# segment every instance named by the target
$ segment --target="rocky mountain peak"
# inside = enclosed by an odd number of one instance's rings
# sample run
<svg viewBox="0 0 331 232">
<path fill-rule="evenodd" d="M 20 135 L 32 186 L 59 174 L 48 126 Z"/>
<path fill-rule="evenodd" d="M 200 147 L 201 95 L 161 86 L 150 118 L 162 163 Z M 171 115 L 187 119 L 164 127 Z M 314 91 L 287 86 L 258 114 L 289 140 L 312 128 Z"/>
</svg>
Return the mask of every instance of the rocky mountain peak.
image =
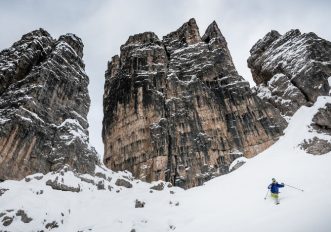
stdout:
<svg viewBox="0 0 331 232">
<path fill-rule="evenodd" d="M 279 32 L 275 30 L 271 30 L 273 31 L 268 32 L 262 39 L 258 40 L 255 44 L 251 49 L 250 51 L 251 55 L 252 58 L 249 59 L 253 59 L 254 54 L 258 54 L 261 52 L 265 51 L 270 45 L 272 43 L 276 40 L 281 36 Z M 254 78 L 254 80 L 257 84 L 261 84 L 259 82 L 262 80 L 255 80 Z"/>
<path fill-rule="evenodd" d="M 112 57 L 111 61 L 109 61 L 107 65 L 107 69 L 105 73 L 105 76 L 109 78 L 115 75 L 119 70 L 121 64 L 120 63 L 120 59 L 119 55 L 116 55 Z M 106 80 L 107 82 L 107 79 Z"/>
<path fill-rule="evenodd" d="M 206 42 L 207 43 L 209 43 L 210 40 L 216 38 L 220 38 L 226 42 L 225 39 L 222 34 L 216 22 L 217 21 L 213 21 L 207 28 L 204 35 L 203 34 L 202 40 Z"/>
<path fill-rule="evenodd" d="M 129 38 L 125 44 L 121 46 L 121 49 L 123 49 L 123 47 L 130 46 L 138 46 L 143 44 L 156 43 L 160 42 L 159 38 L 157 36 L 154 32 L 143 32 L 145 33 L 140 33 L 129 37 Z"/>
<path fill-rule="evenodd" d="M 84 64 L 82 60 L 83 52 L 83 43 L 78 37 L 72 34 L 63 35 L 57 40 L 53 39 L 44 29 L 39 29 L 25 35 L 11 47 L 0 52 L 0 79 L 1 83 L 0 96 L 0 179 L 19 179 L 27 175 L 38 172 L 45 173 L 61 168 L 65 165 L 69 165 L 79 173 L 93 172 L 98 160 L 96 151 L 89 146 L 87 115 L 90 104 L 90 100 L 87 89 L 88 83 L 88 77 L 84 70 Z"/>
<path fill-rule="evenodd" d="M 151 33 L 144 33 L 133 36 L 122 46 L 120 56 L 114 56 L 107 66 L 104 99 L 103 139 L 105 147 L 104 163 L 113 170 L 129 170 L 137 177 L 145 181 L 164 180 L 185 188 L 196 186 L 215 176 L 227 173 L 232 162 L 240 156 L 252 157 L 272 144 L 282 132 L 285 122 L 270 105 L 266 105 L 250 90 L 249 85 L 236 71 L 226 42 L 215 21 L 209 26 L 202 40 L 195 20 L 191 19 L 175 31 L 168 34 L 160 41 Z"/>
<path fill-rule="evenodd" d="M 53 40 L 53 39 L 49 33 L 45 30 L 42 28 L 39 29 L 35 30 L 25 34 L 22 36 L 21 40 L 20 40 L 13 44 L 15 45 L 21 43 L 25 43 L 29 41 L 36 40 L 36 39 L 43 40 L 43 39 L 47 41 L 48 40 Z"/>
<path fill-rule="evenodd" d="M 39 29 L 26 34 L 22 36 L 21 40 L 14 43 L 11 48 L 5 49 L 0 52 L 0 66 L 2 67 L 0 70 L 0 94 L 2 94 L 11 84 L 23 79 L 26 75 L 32 68 L 36 64 L 42 62 L 52 49 L 54 41 L 52 37 L 44 29 Z"/>
<path fill-rule="evenodd" d="M 148 54 L 150 58 L 149 58 L 147 62 L 157 62 L 152 59 L 153 55 L 148 47 L 153 46 L 163 49 L 161 42 L 155 33 L 151 32 L 146 32 L 138 34 L 129 37 L 129 38 L 125 44 L 121 46 L 120 52 L 121 52 L 119 65 L 128 73 L 132 73 L 134 69 L 148 69 L 149 65 L 141 60 L 140 57 L 143 54 Z M 127 58 L 134 61 L 133 63 L 127 62 Z M 139 51 L 144 48 L 147 50 Z M 116 55 L 113 60 L 116 61 Z"/>
<path fill-rule="evenodd" d="M 83 56 L 83 48 L 84 46 L 82 40 L 77 36 L 74 34 L 68 33 L 65 35 L 61 35 L 58 40 L 58 43 L 61 43 L 63 41 L 68 45 L 75 51 L 79 58 L 82 58 Z"/>
<path fill-rule="evenodd" d="M 217 54 L 218 54 L 217 58 L 218 60 L 217 65 L 218 63 L 221 68 L 220 73 L 225 76 L 228 75 L 238 75 L 238 74 L 234 65 L 230 52 L 228 48 L 227 43 L 218 26 L 216 22 L 214 20 L 207 28 L 202 38 L 203 41 L 208 44 L 208 49 L 212 51 L 217 49 Z"/>
<path fill-rule="evenodd" d="M 330 91 L 330 87 L 328 79 L 331 75 L 331 42 L 318 37 L 315 33 L 301 33 L 298 29 L 288 31 L 284 36 L 275 31 L 270 32 L 262 39 L 257 42 L 250 51 L 251 55 L 248 60 L 248 65 L 252 71 L 253 78 L 257 85 L 256 88 L 259 96 L 268 101 L 281 110 L 282 114 L 288 116 L 292 116 L 297 109 L 303 105 L 310 105 L 316 101 L 317 97 L 329 95 Z"/>
<path fill-rule="evenodd" d="M 163 42 L 167 48 L 167 51 L 171 54 L 174 50 L 194 44 L 201 42 L 201 38 L 199 33 L 199 29 L 196 22 L 194 18 L 192 18 L 187 22 L 183 24 L 180 28 L 175 31 L 170 33 L 167 35 L 163 37 Z"/>
</svg>

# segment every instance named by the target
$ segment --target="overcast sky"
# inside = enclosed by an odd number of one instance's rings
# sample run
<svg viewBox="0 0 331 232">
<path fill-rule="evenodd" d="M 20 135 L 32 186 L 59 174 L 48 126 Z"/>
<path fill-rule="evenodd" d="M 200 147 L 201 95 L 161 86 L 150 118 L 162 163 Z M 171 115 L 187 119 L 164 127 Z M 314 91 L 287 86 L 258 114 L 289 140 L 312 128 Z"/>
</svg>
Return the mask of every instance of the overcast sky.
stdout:
<svg viewBox="0 0 331 232">
<path fill-rule="evenodd" d="M 89 89 L 92 102 L 88 118 L 90 125 L 90 140 L 101 155 L 103 151 L 103 145 L 101 137 L 102 120 L 103 116 L 102 103 L 104 76 L 107 62 L 114 55 L 119 53 L 120 45 L 124 43 L 130 35 L 147 31 L 154 31 L 160 38 L 170 32 L 175 30 L 191 18 L 195 18 L 199 27 L 201 36 L 213 19 L 217 22 L 228 43 L 229 48 L 239 73 L 253 85 L 253 82 L 246 61 L 249 56 L 249 51 L 254 43 L 272 29 L 277 30 L 282 34 L 291 29 L 297 28 L 304 32 L 314 32 L 321 37 L 331 41 L 331 1 L 325 0 L 229 0 L 96 0 L 0 0 L 0 23 L 1 27 L 0 44 L 0 50 L 9 47 L 16 41 L 20 39 L 23 34 L 41 27 L 45 29 L 55 38 L 68 32 L 77 34 L 84 41 L 84 59 L 86 66 L 86 71 L 90 79 Z"/>
</svg>

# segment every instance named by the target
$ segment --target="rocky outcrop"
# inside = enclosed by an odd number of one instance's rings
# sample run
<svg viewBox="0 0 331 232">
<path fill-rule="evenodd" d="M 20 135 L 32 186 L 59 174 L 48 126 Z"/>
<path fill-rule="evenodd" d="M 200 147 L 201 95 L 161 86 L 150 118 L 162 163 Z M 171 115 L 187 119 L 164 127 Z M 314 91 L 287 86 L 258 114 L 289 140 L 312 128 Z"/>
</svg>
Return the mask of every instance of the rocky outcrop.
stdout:
<svg viewBox="0 0 331 232">
<path fill-rule="evenodd" d="M 329 140 L 318 138 L 319 137 L 314 137 L 314 138 L 307 140 L 305 140 L 301 145 L 300 143 L 300 147 L 306 151 L 308 153 L 314 155 L 321 155 L 329 153 L 331 150 L 331 144 Z"/>
<path fill-rule="evenodd" d="M 258 85 L 254 87 L 257 94 L 261 99 L 266 101 L 270 103 L 278 109 L 279 109 L 283 116 L 289 117 L 293 115 L 297 111 L 300 106 L 307 104 L 305 97 L 301 91 L 294 85 L 293 85 L 288 77 L 283 74 L 276 74 L 268 81 L 267 85 L 263 84 Z"/>
<path fill-rule="evenodd" d="M 33 219 L 29 217 L 28 216 L 24 210 L 18 210 L 16 214 L 16 216 L 20 216 L 21 217 L 21 221 L 25 223 L 30 223 Z"/>
<path fill-rule="evenodd" d="M 132 184 L 128 181 L 124 179 L 120 179 L 119 177 L 115 183 L 115 185 L 124 187 L 128 188 L 132 188 Z"/>
<path fill-rule="evenodd" d="M 330 86 L 327 79 L 331 76 L 331 42 L 325 40 L 312 33 L 306 33 L 302 34 L 299 30 L 292 30 L 281 36 L 277 31 L 271 31 L 262 39 L 255 44 L 250 51 L 251 55 L 248 60 L 248 65 L 252 71 L 253 78 L 257 85 L 257 92 L 259 96 L 268 101 L 280 110 L 284 116 L 292 116 L 297 109 L 303 105 L 310 105 L 316 101 L 317 97 L 330 94 Z"/>
<path fill-rule="evenodd" d="M 84 64 L 82 60 L 83 52 L 83 43 L 78 37 L 72 34 L 63 35 L 57 40 L 53 39 L 45 30 L 40 29 L 25 35 L 11 47 L 0 52 L 0 175 L 0 179 L 20 179 L 30 174 L 37 172 L 45 173 L 60 168 L 66 163 L 79 172 L 93 172 L 95 165 L 98 161 L 95 150 L 88 145 L 88 124 L 86 119 L 90 103 L 87 87 L 89 81 L 84 69 Z"/>
<path fill-rule="evenodd" d="M 303 141 L 303 143 L 299 146 L 303 149 L 307 151 L 305 152 L 315 155 L 322 155 L 327 153 L 331 151 L 331 142 L 330 138 L 331 132 L 331 105 L 330 103 L 326 103 L 323 107 L 319 108 L 317 112 L 312 119 L 311 128 L 310 132 L 311 131 L 317 133 L 313 138 Z"/>
<path fill-rule="evenodd" d="M 131 36 L 121 48 L 121 56 L 114 56 L 107 66 L 104 99 L 103 139 L 105 147 L 104 163 L 113 170 L 129 170 L 137 177 L 145 181 L 164 180 L 185 188 L 199 185 L 215 176 L 226 173 L 231 162 L 239 156 L 252 157 L 272 145 L 281 133 L 286 123 L 270 104 L 266 104 L 252 92 L 248 83 L 237 73 L 225 40 L 216 23 L 212 23 L 201 38 L 196 21 L 192 19 L 176 31 L 164 36 L 161 41 L 152 31 Z"/>
<path fill-rule="evenodd" d="M 313 126 L 317 127 L 317 129 L 319 129 L 323 131 L 328 131 L 331 135 L 331 104 L 329 103 L 328 103 L 324 105 L 326 106 L 324 107 L 319 109 L 319 110 L 314 116 L 312 120 L 313 122 Z"/>
<path fill-rule="evenodd" d="M 136 198 L 135 204 L 135 208 L 144 208 L 145 204 L 145 202 L 141 201 L 140 201 L 137 199 Z"/>
</svg>

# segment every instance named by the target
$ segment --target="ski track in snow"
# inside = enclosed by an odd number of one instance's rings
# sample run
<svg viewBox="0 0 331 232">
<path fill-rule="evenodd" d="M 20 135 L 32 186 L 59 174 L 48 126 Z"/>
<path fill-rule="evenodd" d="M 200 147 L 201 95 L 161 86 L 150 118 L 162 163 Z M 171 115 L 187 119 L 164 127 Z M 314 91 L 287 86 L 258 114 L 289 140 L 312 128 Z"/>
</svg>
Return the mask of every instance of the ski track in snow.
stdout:
<svg viewBox="0 0 331 232">
<path fill-rule="evenodd" d="M 3 226 L 0 217 L 0 230 L 15 231 L 35 231 L 42 228 L 46 231 L 45 224 L 56 220 L 60 226 L 50 231 L 93 231 L 130 232 L 133 228 L 137 232 L 145 231 L 156 232 L 170 231 L 181 232 L 217 232 L 261 231 L 276 232 L 309 232 L 313 231 L 324 232 L 331 232 L 331 180 L 331 152 L 321 156 L 313 156 L 300 149 L 298 145 L 304 140 L 316 136 L 330 140 L 330 136 L 314 132 L 309 128 L 313 115 L 328 102 L 331 102 L 331 97 L 319 97 L 313 107 L 301 107 L 291 119 L 284 136 L 279 139 L 274 145 L 259 155 L 248 160 L 243 166 L 227 175 L 215 178 L 201 186 L 187 190 L 165 187 L 164 191 L 154 191 L 150 194 L 150 187 L 155 185 L 132 179 L 132 188 L 119 187 L 114 184 L 117 178 L 122 178 L 123 175 L 130 179 L 130 175 L 124 172 L 100 171 L 112 179 L 109 184 L 113 187 L 112 191 L 107 190 L 97 190 L 95 186 L 81 181 L 71 172 L 66 172 L 64 176 L 60 176 L 67 185 L 74 186 L 79 185 L 82 191 L 78 193 L 54 190 L 44 183 L 49 179 L 54 179 L 54 174 L 49 173 L 40 180 L 33 179 L 29 182 L 21 181 L 6 181 L 0 184 L 0 188 L 10 189 L 0 196 L 0 213 L 8 209 L 14 209 L 13 216 L 18 209 L 23 209 L 33 220 L 27 224 L 22 222 L 19 217 L 15 217 L 13 223 L 7 227 Z M 275 205 L 270 197 L 264 200 L 269 185 L 273 176 L 280 182 L 304 189 L 304 193 L 289 187 L 281 188 L 280 199 L 280 205 Z M 136 199 L 146 202 L 145 208 L 135 208 L 134 204 Z M 82 175 L 87 178 L 94 179 L 96 183 L 100 178 Z M 36 194 L 39 190 L 44 190 L 43 194 Z M 169 194 L 172 190 L 176 194 Z"/>
</svg>

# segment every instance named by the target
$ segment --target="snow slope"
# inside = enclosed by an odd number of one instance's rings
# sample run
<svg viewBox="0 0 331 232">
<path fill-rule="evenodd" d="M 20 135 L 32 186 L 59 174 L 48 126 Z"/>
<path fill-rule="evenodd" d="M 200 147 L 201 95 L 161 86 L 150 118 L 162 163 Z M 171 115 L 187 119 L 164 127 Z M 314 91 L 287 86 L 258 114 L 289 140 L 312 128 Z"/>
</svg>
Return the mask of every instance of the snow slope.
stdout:
<svg viewBox="0 0 331 232">
<path fill-rule="evenodd" d="M 327 232 L 331 231 L 331 153 L 320 156 L 315 156 L 308 154 L 298 146 L 304 141 L 315 136 L 331 141 L 331 136 L 324 134 L 320 134 L 313 130 L 310 126 L 313 115 L 328 102 L 331 102 L 331 97 L 319 97 L 313 107 L 301 107 L 292 118 L 284 135 L 271 147 L 259 155 L 247 161 L 243 166 L 227 175 L 215 178 L 202 186 L 187 190 L 165 186 L 162 191 L 153 190 L 149 188 L 159 183 L 149 184 L 133 179 L 130 174 L 125 172 L 115 173 L 109 170 L 98 168 L 97 172 L 102 173 L 99 177 L 84 175 L 84 178 L 91 179 L 96 183 L 101 181 L 105 185 L 105 190 L 98 190 L 97 186 L 80 180 L 82 176 L 75 175 L 70 171 L 59 173 L 50 173 L 41 177 L 41 173 L 30 177 L 31 181 L 7 181 L 0 184 L 0 189 L 9 189 L 0 196 L 0 231 L 37 231 L 42 229 L 46 231 L 81 231 L 134 232 L 147 231 L 154 232 L 173 231 L 180 232 L 197 231 L 214 232 L 249 231 Z M 304 192 L 289 187 L 281 188 L 280 205 L 275 205 L 270 197 L 264 200 L 267 191 L 267 187 L 273 177 L 280 182 L 302 188 Z M 78 188 L 80 192 L 66 192 L 53 189 L 45 184 L 49 179 L 53 180 L 57 177 L 65 184 Z M 28 223 L 21 222 L 21 216 L 15 216 L 18 209 L 22 209 L 33 220 Z M 133 188 L 119 187 L 114 183 L 120 178 L 132 182 Z M 2 219 L 7 216 L 13 218 L 13 222 L 8 226 L 3 226 Z M 135 199 L 146 203 L 143 208 L 135 208 Z M 55 221 L 59 227 L 46 229 L 45 225 Z M 110 192 L 107 186 L 112 187 Z M 10 212 L 5 211 L 14 209 Z"/>
</svg>

